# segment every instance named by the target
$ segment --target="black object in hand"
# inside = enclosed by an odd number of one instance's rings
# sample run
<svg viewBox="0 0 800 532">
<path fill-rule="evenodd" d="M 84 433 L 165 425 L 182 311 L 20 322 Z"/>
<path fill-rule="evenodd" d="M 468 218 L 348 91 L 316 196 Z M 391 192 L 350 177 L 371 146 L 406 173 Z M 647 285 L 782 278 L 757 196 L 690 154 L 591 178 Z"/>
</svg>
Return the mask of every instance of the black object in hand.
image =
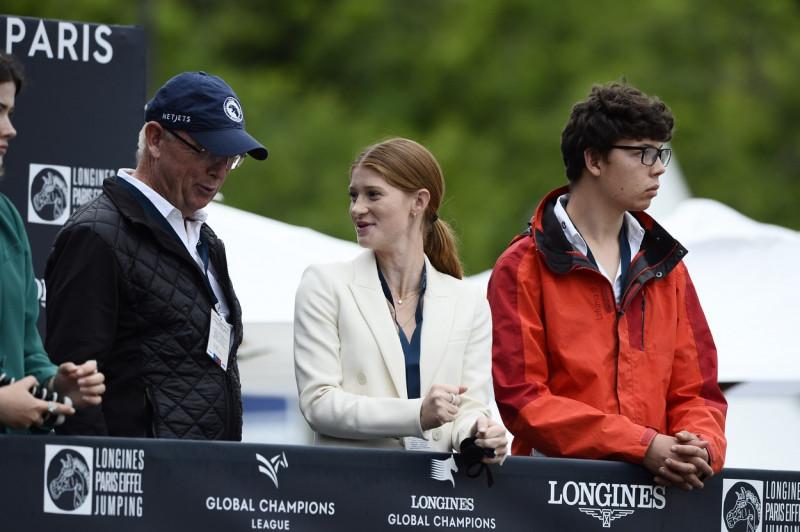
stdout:
<svg viewBox="0 0 800 532">
<path fill-rule="evenodd" d="M 39 399 L 49 402 L 59 402 L 71 406 L 72 404 L 71 400 L 67 396 L 59 398 L 58 393 L 50 390 L 44 387 L 35 386 L 29 390 L 33 396 Z M 60 425 L 65 421 L 65 416 L 56 412 L 49 412 L 43 413 L 43 425 L 55 426 Z M 0 387 L 14 383 L 15 379 L 7 377 L 3 372 L 0 376 Z"/>
<path fill-rule="evenodd" d="M 494 484 L 493 476 L 489 467 L 481 461 L 484 456 L 492 458 L 496 457 L 496 453 L 493 449 L 489 449 L 478 446 L 475 442 L 477 438 L 473 436 L 463 440 L 460 445 L 460 452 L 457 456 L 456 460 L 466 467 L 467 475 L 472 478 L 479 476 L 485 470 L 487 474 L 487 481 L 489 488 Z"/>
</svg>

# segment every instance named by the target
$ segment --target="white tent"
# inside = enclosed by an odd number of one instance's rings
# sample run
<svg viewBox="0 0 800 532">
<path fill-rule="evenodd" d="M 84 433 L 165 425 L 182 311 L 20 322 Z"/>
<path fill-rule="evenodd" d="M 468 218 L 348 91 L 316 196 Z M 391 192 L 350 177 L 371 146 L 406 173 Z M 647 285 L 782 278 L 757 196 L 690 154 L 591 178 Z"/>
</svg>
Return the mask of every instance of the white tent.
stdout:
<svg viewBox="0 0 800 532">
<path fill-rule="evenodd" d="M 360 252 L 362 248 L 356 243 L 334 238 L 304 227 L 295 226 L 251 213 L 213 201 L 206 208 L 209 224 L 224 242 L 228 256 L 229 270 L 243 308 L 243 320 L 248 323 L 289 323 L 293 322 L 294 296 L 302 274 L 306 267 L 312 263 L 348 260 Z"/>
<path fill-rule="evenodd" d="M 685 260 L 696 287 L 719 351 L 720 382 L 729 382 L 791 380 L 800 382 L 800 350 L 793 336 L 798 316 L 796 304 L 800 291 L 800 272 L 795 266 L 800 263 L 800 232 L 756 222 L 717 201 L 691 198 L 682 202 L 672 214 L 661 220 L 662 225 L 690 250 Z"/>
</svg>

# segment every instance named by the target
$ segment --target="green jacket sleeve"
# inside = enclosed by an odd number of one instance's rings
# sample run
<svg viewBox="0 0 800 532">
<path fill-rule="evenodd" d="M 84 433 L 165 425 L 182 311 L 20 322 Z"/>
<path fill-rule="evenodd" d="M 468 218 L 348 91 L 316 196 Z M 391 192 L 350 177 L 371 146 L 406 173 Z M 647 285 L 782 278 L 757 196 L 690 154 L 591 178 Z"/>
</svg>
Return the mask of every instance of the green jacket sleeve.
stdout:
<svg viewBox="0 0 800 532">
<path fill-rule="evenodd" d="M 39 314 L 39 291 L 34 274 L 30 247 L 21 217 L 16 209 L 7 197 L 0 194 L 0 352 L 2 372 L 15 379 L 20 379 L 27 375 L 32 375 L 41 383 L 56 374 L 57 367 L 51 363 L 44 349 L 37 325 Z"/>
</svg>

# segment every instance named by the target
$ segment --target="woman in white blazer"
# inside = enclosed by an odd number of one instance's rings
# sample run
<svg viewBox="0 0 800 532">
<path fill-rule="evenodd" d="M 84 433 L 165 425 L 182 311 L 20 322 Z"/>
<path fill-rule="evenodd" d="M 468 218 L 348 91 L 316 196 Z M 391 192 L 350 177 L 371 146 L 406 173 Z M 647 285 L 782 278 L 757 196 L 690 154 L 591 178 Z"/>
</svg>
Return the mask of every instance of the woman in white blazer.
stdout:
<svg viewBox="0 0 800 532">
<path fill-rule="evenodd" d="M 491 319 L 488 303 L 480 286 L 464 282 L 451 228 L 436 215 L 445 191 L 441 169 L 429 151 L 414 141 L 397 137 L 369 147 L 358 156 L 350 169 L 350 213 L 360 245 L 368 250 L 351 262 L 313 265 L 306 270 L 296 294 L 294 347 L 296 376 L 302 413 L 315 433 L 314 444 L 449 452 L 459 450 L 463 441 L 473 437 L 476 445 L 485 449 L 483 463 L 501 463 L 507 453 L 506 429 L 490 417 L 488 405 L 491 383 Z"/>
</svg>

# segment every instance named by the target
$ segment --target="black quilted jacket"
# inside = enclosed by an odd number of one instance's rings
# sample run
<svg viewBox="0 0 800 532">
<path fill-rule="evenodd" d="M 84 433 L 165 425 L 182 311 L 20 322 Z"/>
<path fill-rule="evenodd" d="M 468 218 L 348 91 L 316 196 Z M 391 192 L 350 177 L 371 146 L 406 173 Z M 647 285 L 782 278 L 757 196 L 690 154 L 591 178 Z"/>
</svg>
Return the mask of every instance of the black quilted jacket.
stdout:
<svg viewBox="0 0 800 532">
<path fill-rule="evenodd" d="M 140 202 L 114 178 L 105 180 L 102 194 L 71 216 L 57 237 L 46 266 L 47 306 L 46 350 L 54 362 L 96 360 L 106 377 L 107 390 L 100 407 L 81 410 L 58 429 L 58 433 L 217 440 L 241 440 L 242 420 L 242 399 L 236 352 L 242 338 L 241 309 L 229 277 L 223 244 L 206 224 L 201 229 L 210 247 L 210 259 L 230 303 L 234 342 L 226 373 L 206 354 L 213 297 L 201 269 L 180 242 L 144 211 Z"/>
</svg>

